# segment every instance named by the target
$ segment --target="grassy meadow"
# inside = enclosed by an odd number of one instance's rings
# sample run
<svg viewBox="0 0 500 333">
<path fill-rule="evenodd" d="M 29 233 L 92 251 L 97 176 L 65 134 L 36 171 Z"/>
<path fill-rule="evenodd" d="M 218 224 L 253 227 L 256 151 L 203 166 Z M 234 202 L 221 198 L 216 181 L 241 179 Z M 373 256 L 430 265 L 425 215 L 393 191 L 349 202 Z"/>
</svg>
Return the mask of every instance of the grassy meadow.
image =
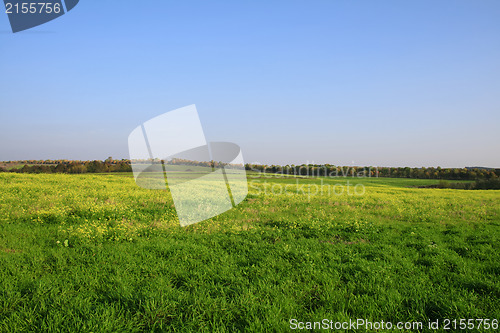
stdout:
<svg viewBox="0 0 500 333">
<path fill-rule="evenodd" d="M 329 178 L 261 177 L 256 174 L 249 175 L 249 195 L 237 208 L 209 220 L 180 228 L 169 191 L 148 190 L 137 187 L 131 174 L 24 174 L 0 173 L 0 332 L 169 332 L 288 332 L 291 318 L 302 322 L 323 320 L 346 321 L 360 319 L 395 322 L 471 318 L 500 319 L 500 190 L 479 191 L 421 188 L 417 186 L 437 184 L 438 180 L 375 178 Z"/>
</svg>

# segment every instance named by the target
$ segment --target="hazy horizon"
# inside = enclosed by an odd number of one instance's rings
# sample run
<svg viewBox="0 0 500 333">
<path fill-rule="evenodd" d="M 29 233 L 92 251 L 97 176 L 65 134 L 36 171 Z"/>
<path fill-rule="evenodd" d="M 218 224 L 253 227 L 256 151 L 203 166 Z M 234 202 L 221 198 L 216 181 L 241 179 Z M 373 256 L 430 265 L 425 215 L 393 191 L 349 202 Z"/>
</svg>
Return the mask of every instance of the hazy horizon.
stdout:
<svg viewBox="0 0 500 333">
<path fill-rule="evenodd" d="M 361 165 L 353 164 L 345 165 L 328 162 L 322 163 L 317 163 L 313 161 L 308 161 L 304 162 L 290 163 L 283 164 L 271 163 L 249 162 L 245 162 L 246 164 L 267 165 L 277 165 L 281 166 L 292 165 L 298 166 L 303 165 L 333 165 L 339 167 L 368 167 L 385 168 L 383 167 L 396 168 L 408 167 L 413 168 L 438 168 L 438 167 L 450 169 L 453 168 L 477 168 L 496 169 L 500 169 L 496 167 L 486 166 L 472 165 L 451 167 L 433 166 L 431 165 L 427 166 L 423 166 L 385 165 Z M 56 158 L 38 160 L 34 159 L 7 160 L 0 161 L 0 163 L 5 163 L 12 162 L 10 163 L 25 161 L 57 161 L 61 160 L 74 161 L 76 162 L 81 161 L 81 162 L 88 161 L 101 161 L 105 162 L 106 158 L 112 157 L 113 161 L 129 160 L 129 158 L 116 158 L 112 156 L 109 156 L 104 159 L 94 159 L 84 160 L 78 159 Z"/>
</svg>

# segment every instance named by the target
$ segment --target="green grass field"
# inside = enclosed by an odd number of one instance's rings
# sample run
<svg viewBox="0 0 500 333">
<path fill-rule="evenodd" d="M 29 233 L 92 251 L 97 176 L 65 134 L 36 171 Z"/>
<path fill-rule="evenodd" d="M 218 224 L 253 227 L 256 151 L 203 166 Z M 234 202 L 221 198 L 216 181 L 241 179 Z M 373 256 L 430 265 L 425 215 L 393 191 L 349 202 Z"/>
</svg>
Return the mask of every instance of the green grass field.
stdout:
<svg viewBox="0 0 500 333">
<path fill-rule="evenodd" d="M 249 178 L 249 196 L 239 206 L 215 218 L 183 228 L 179 226 L 169 192 L 160 190 L 147 190 L 137 187 L 131 174 L 20 174 L 2 173 L 0 180 L 0 332 L 163 332 L 290 332 L 290 320 L 307 321 L 363 319 L 389 322 L 420 321 L 427 325 L 429 320 L 472 318 L 500 319 L 500 191 L 474 191 L 416 188 L 421 185 L 437 184 L 437 180 L 370 178 Z M 474 331 L 493 332 L 482 328 Z"/>
</svg>

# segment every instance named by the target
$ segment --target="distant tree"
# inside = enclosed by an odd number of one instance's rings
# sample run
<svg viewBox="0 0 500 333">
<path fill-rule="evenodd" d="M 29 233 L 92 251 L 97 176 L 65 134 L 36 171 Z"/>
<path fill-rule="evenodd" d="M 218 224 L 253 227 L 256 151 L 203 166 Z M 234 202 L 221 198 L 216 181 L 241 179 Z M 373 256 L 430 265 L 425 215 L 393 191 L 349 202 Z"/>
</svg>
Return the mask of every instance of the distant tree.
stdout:
<svg viewBox="0 0 500 333">
<path fill-rule="evenodd" d="M 79 174 L 88 172 L 84 164 L 75 163 L 70 165 L 69 166 L 67 170 L 68 173 Z"/>
<path fill-rule="evenodd" d="M 66 164 L 61 163 L 57 164 L 57 165 L 54 170 L 57 173 L 66 173 L 68 168 L 67 168 Z"/>
<path fill-rule="evenodd" d="M 31 170 L 30 166 L 26 164 L 20 169 L 19 168 L 19 172 L 24 173 L 29 173 Z"/>
</svg>

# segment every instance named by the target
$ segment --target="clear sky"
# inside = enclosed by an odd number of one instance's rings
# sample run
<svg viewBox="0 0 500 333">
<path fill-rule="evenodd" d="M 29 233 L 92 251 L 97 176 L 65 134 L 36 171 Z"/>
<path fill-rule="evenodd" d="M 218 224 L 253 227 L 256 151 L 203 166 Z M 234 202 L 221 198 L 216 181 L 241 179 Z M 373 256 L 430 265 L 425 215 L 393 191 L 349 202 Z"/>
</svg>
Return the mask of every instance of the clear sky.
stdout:
<svg viewBox="0 0 500 333">
<path fill-rule="evenodd" d="M 246 162 L 297 164 L 309 162 L 348 165 L 464 167 L 479 166 L 500 167 L 500 0 L 417 0 L 239 1 L 81 0 L 78 6 L 66 15 L 34 29 L 12 34 L 6 14 L 0 12 L 0 160 L 31 159 L 83 159 L 128 158 L 127 137 L 136 126 L 157 115 L 190 104 L 196 104 L 208 141 L 233 141 L 241 146 Z"/>
</svg>

